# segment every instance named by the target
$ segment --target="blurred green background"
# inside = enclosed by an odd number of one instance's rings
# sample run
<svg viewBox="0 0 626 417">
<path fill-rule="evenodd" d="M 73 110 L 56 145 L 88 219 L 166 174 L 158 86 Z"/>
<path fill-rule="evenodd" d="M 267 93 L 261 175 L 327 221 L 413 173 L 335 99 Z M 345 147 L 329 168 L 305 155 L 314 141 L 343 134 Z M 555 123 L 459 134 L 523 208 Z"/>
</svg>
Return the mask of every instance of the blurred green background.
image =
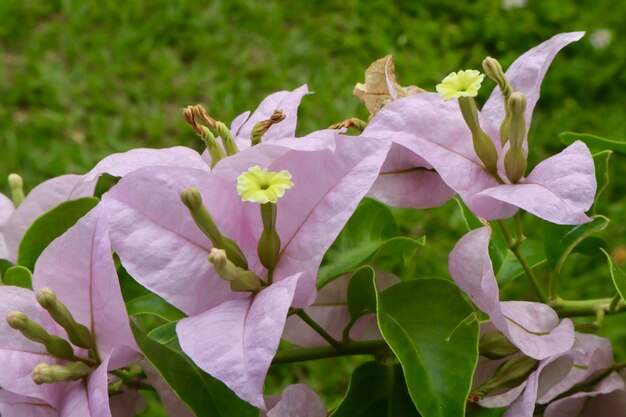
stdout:
<svg viewBox="0 0 626 417">
<path fill-rule="evenodd" d="M 24 176 L 27 190 L 52 175 L 84 172 L 106 155 L 140 146 L 161 147 L 184 145 L 201 150 L 201 143 L 180 116 L 183 106 L 202 102 L 213 116 L 228 123 L 240 112 L 254 109 L 261 99 L 272 92 L 307 84 L 317 94 L 305 97 L 300 110 L 299 133 L 307 133 L 352 116 L 367 118 L 366 110 L 352 95 L 353 84 L 363 80 L 363 71 L 373 60 L 393 52 L 400 84 L 416 84 L 430 91 L 449 72 L 467 68 L 478 68 L 486 55 L 498 58 L 505 68 L 521 53 L 559 32 L 585 30 L 588 36 L 560 53 L 547 74 L 531 128 L 531 165 L 563 148 L 557 136 L 563 130 L 592 133 L 615 139 L 626 139 L 626 51 L 624 39 L 626 3 L 619 0 L 505 0 L 466 2 L 455 0 L 391 1 L 328 1 L 228 0 L 224 1 L 154 0 L 146 1 L 0 0 L 0 189 L 7 191 L 6 176 L 13 171 Z M 447 254 L 463 230 L 454 202 L 437 211 L 395 211 L 406 233 L 428 235 L 429 243 L 411 263 L 410 271 L 423 276 L 445 276 Z M 603 235 L 612 251 L 626 244 L 626 208 L 622 193 L 626 186 L 624 158 L 615 156 L 610 173 L 614 179 L 598 210 L 614 219 L 609 231 Z M 354 361 L 335 361 L 275 372 L 271 383 L 279 385 L 311 377 L 312 385 L 328 394 L 344 392 L 348 375 L 332 371 L 354 367 Z M 581 259 L 569 290 L 572 296 L 611 295 L 602 258 Z M 617 341 L 616 351 L 626 355 L 626 327 L 623 318 L 612 319 L 608 331 Z M 541 229 L 531 221 L 526 233 L 541 240 Z M 491 83 L 480 93 L 483 100 L 491 89 Z"/>
</svg>

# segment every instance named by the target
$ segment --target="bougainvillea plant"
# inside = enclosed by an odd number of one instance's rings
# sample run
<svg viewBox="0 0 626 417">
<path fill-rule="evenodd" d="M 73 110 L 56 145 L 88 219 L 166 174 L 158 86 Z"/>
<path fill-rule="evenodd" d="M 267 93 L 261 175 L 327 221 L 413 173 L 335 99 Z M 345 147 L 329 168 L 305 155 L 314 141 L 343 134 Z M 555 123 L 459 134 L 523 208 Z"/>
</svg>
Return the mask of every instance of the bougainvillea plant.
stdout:
<svg viewBox="0 0 626 417">
<path fill-rule="evenodd" d="M 10 174 L 7 196 L 0 194 L 0 412 L 3 417 L 132 417 L 144 412 L 147 397 L 172 416 L 361 417 L 458 417 L 496 407 L 508 417 L 626 416 L 625 363 L 614 361 L 611 340 L 597 335 L 605 316 L 626 312 L 626 276 L 604 250 L 605 244 L 593 234 L 606 228 L 609 220 L 598 213 L 595 206 L 613 142 L 594 137 L 595 155 L 584 141 L 589 135 L 567 136 L 568 148 L 528 169 L 528 154 L 534 150 L 527 134 L 545 73 L 560 49 L 584 36 L 582 32 L 559 34 L 520 56 L 505 72 L 495 58 L 485 58 L 482 70 L 464 69 L 451 73 L 433 88 L 402 87 L 396 79 L 391 55 L 372 63 L 354 92 L 371 113 L 368 121 L 352 118 L 297 138 L 297 111 L 308 87 L 270 94 L 253 113 L 242 113 L 228 127 L 199 105 L 186 107 L 182 115 L 207 147 L 202 154 L 184 147 L 159 150 L 139 149 L 106 157 L 85 175 L 67 175 L 45 181 L 26 195 L 20 175 Z M 405 266 L 425 240 L 401 235 L 390 206 L 416 210 L 441 206 L 454 197 L 466 230 L 447 256 L 449 276 L 426 279 Z M 370 358 L 355 369 L 344 397 L 329 407 L 302 377 L 279 393 L 265 382 L 273 366 L 354 354 Z M 573 268 L 562 268 L 575 251 L 608 259 L 606 298 L 569 300 L 559 296 Z M 527 239 L 523 226 L 529 221 L 543 224 L 543 245 L 534 232 Z M 500 287 L 516 279 L 524 296 L 504 296 Z M 489 81 L 496 87 L 480 110 L 475 98 Z"/>
</svg>

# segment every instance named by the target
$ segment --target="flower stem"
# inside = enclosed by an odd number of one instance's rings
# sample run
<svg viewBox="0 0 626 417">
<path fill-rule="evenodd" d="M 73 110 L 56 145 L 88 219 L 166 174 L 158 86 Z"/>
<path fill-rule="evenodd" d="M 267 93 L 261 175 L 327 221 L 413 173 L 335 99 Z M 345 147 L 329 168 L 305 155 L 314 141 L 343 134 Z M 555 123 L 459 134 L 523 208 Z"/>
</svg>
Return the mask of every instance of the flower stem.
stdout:
<svg viewBox="0 0 626 417">
<path fill-rule="evenodd" d="M 391 352 L 386 342 L 382 340 L 376 340 L 374 341 L 364 341 L 358 342 L 356 341 L 340 344 L 336 347 L 330 346 L 325 346 L 309 348 L 299 348 L 278 353 L 275 357 L 272 363 L 273 365 L 298 362 L 328 358 L 334 357 L 358 355 L 371 355 L 388 354 Z"/>
<path fill-rule="evenodd" d="M 298 309 L 296 313 L 300 318 L 330 344 L 332 348 L 339 348 L 342 344 L 334 338 L 325 330 L 302 309 Z"/>
<path fill-rule="evenodd" d="M 550 306 L 562 317 L 598 316 L 598 312 L 601 310 L 606 314 L 616 314 L 626 312 L 626 303 L 621 300 L 617 302 L 613 308 L 611 306 L 614 300 L 613 298 L 609 298 L 585 300 L 566 300 L 558 298 L 550 302 Z"/>
<path fill-rule="evenodd" d="M 516 257 L 524 270 L 532 286 L 540 301 L 544 303 L 548 303 L 548 298 L 539 280 L 532 270 L 532 269 L 519 249 L 521 243 L 525 238 L 521 229 L 521 221 L 517 227 L 519 229 L 518 238 L 514 239 L 506 224 L 503 220 L 497 220 L 498 223 L 504 235 L 507 244 L 509 248 Z"/>
</svg>

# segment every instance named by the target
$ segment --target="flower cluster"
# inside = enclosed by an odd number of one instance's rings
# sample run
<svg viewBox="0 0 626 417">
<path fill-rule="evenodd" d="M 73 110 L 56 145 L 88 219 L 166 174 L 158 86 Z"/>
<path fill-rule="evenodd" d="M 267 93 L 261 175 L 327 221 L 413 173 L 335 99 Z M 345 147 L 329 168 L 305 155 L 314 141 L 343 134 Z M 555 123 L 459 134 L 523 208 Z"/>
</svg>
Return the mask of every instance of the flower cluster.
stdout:
<svg viewBox="0 0 626 417">
<path fill-rule="evenodd" d="M 327 416 L 325 404 L 306 385 L 290 385 L 278 396 L 264 396 L 264 384 L 282 339 L 299 346 L 313 358 L 370 352 L 388 368 L 367 367 L 362 372 L 392 372 L 386 380 L 395 382 L 394 361 L 399 361 L 404 375 L 400 383 L 422 416 L 440 415 L 433 406 L 439 374 L 417 354 L 407 356 L 406 349 L 419 349 L 429 338 L 400 319 L 386 325 L 385 301 L 394 288 L 409 288 L 396 275 L 361 266 L 382 251 L 379 247 L 347 248 L 336 271 L 320 284 L 320 264 L 364 197 L 369 196 L 391 206 L 417 209 L 441 206 L 456 194 L 481 224 L 462 237 L 449 255 L 448 271 L 457 287 L 472 301 L 470 306 L 449 282 L 436 284 L 458 297 L 467 316 L 444 337 L 448 347 L 455 344 L 455 332 L 468 332 L 476 343 L 457 355 L 475 359 L 468 375 L 459 370 L 445 388 L 461 393 L 455 404 L 477 403 L 485 407 L 509 407 L 505 415 L 530 417 L 537 411 L 546 416 L 616 416 L 625 413 L 626 389 L 607 339 L 577 331 L 567 312 L 567 303 L 545 288 L 519 251 L 522 240 L 519 208 L 555 225 L 581 225 L 593 220 L 587 215 L 596 194 L 595 167 L 589 148 L 580 140 L 535 166 L 527 176 L 528 132 L 544 74 L 559 50 L 582 37 L 582 32 L 557 35 L 518 58 L 505 73 L 493 57 L 483 61 L 484 74 L 472 69 L 450 73 L 432 92 L 397 84 L 391 55 L 377 61 L 367 70 L 365 82 L 354 89 L 372 115 L 368 122 L 353 118 L 302 137 L 295 137 L 298 107 L 308 87 L 271 94 L 258 107 L 235 118 L 229 126 L 209 115 L 201 105 L 187 107 L 182 114 L 207 147 L 203 155 L 184 147 L 159 150 L 138 149 L 105 158 L 85 175 L 67 175 L 49 180 L 25 195 L 20 176 L 10 176 L 11 198 L 0 195 L 0 259 L 4 260 L 4 279 L 26 275 L 27 281 L 0 287 L 0 411 L 3 416 L 133 416 L 145 407 L 140 391 L 155 389 L 171 416 L 192 416 L 204 407 L 180 373 L 186 369 L 225 398 L 213 401 L 214 415 L 246 415 L 252 407 L 266 417 Z M 498 221 L 508 248 L 530 280 L 539 301 L 503 301 L 490 255 L 494 230 L 490 221 Z M 94 204 L 64 228 L 68 214 L 52 215 L 61 208 L 87 199 Z M 475 98 L 486 77 L 498 84 L 480 111 Z M 624 308 L 618 297 L 610 306 L 592 306 L 598 316 Z M 113 182 L 105 192 L 90 200 L 103 177 Z M 506 219 L 513 218 L 519 230 L 516 239 L 509 232 Z M 362 224 L 364 241 L 377 224 Z M 430 384 L 424 394 L 413 387 L 423 380 Z M 350 392 L 336 413 L 350 409 Z M 34 236 L 48 242 L 39 249 L 31 244 Z M 349 390 L 356 390 L 365 382 L 355 377 Z M 347 128 L 357 128 L 359 136 L 347 135 Z M 176 358 L 161 363 L 162 354 Z M 36 258 L 34 267 L 24 260 Z"/>
</svg>

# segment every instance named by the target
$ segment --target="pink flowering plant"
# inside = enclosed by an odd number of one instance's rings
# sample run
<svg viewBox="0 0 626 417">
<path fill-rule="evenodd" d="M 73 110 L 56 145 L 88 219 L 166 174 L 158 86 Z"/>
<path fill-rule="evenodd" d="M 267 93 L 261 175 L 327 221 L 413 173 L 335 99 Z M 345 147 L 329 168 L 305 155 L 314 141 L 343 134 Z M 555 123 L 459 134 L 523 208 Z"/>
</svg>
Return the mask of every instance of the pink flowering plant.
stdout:
<svg viewBox="0 0 626 417">
<path fill-rule="evenodd" d="M 393 56 L 372 63 L 354 92 L 371 113 L 368 121 L 352 118 L 300 137 L 296 136 L 298 107 L 309 92 L 307 86 L 268 95 L 254 112 L 241 113 L 228 127 L 199 105 L 186 107 L 182 114 L 206 148 L 137 149 L 105 158 L 85 175 L 66 175 L 48 180 L 26 194 L 19 174 L 9 175 L 10 192 L 0 198 L 0 414 L 4 417 L 143 417 L 148 400 L 169 416 L 362 417 L 462 417 L 495 408 L 509 417 L 626 416 L 625 363 L 614 361 L 614 340 L 598 335 L 605 317 L 626 312 L 626 275 L 605 251 L 606 243 L 597 236 L 610 222 L 596 210 L 598 197 L 608 183 L 607 168 L 613 142 L 588 135 L 563 135 L 567 148 L 529 168 L 534 142 L 528 134 L 543 78 L 557 53 L 584 33 L 563 33 L 524 53 L 505 72 L 496 58 L 485 58 L 481 71 L 470 68 L 451 73 L 433 88 L 402 87 L 395 78 Z M 397 209 L 436 209 L 452 199 L 465 230 L 446 254 L 448 275 L 437 278 L 419 276 L 409 264 L 432 262 L 415 254 L 427 243 L 424 237 L 406 236 L 396 221 Z M 298 363 L 341 356 L 365 357 L 350 377 L 344 397 L 328 401 L 329 386 L 316 393 L 304 376 L 280 385 L 267 376 Z M 597 256 L 608 261 L 605 298 L 567 299 L 562 296 L 581 256 Z M 477 104 L 478 91 L 491 82 L 495 88 L 483 106 Z M 524 231 L 527 225 L 542 225 L 542 231 Z M 590 140 L 599 152 L 592 153 L 585 142 Z M 518 291 L 505 291 L 514 283 Z"/>
</svg>

